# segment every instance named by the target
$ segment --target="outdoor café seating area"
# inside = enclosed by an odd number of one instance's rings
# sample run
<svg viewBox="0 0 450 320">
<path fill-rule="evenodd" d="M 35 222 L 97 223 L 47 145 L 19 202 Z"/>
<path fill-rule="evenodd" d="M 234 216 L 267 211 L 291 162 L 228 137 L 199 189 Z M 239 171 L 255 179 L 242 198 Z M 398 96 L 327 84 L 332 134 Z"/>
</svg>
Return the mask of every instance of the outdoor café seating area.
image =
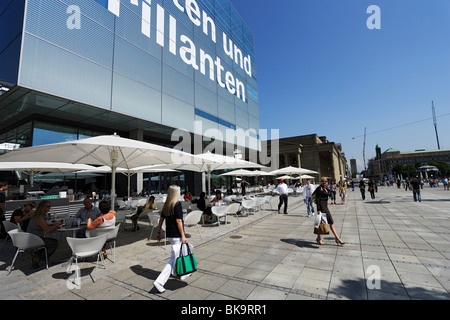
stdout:
<svg viewBox="0 0 450 320">
<path fill-rule="evenodd" d="M 31 252 L 35 249 L 42 247 L 42 243 L 27 240 L 17 243 L 17 233 L 25 237 L 30 237 L 28 233 L 21 231 L 19 227 L 8 223 L 8 234 L 11 236 L 1 242 L 2 258 L 0 262 L 0 270 L 4 270 L 8 276 L 19 275 L 29 275 L 41 272 L 56 272 L 58 277 L 70 279 L 74 286 L 81 281 L 94 282 L 100 277 L 108 273 L 108 269 L 113 269 L 130 263 L 130 253 L 127 246 L 139 247 L 141 254 L 155 254 L 158 260 L 170 253 L 170 247 L 163 230 L 160 242 L 156 240 L 156 227 L 159 221 L 160 210 L 165 202 L 157 201 L 157 209 L 144 211 L 138 220 L 139 230 L 131 233 L 131 224 L 130 217 L 135 214 L 138 207 L 146 202 L 146 198 L 125 201 L 125 206 L 117 210 L 115 226 L 106 230 L 98 231 L 88 234 L 88 238 L 77 238 L 77 231 L 83 226 L 74 219 L 73 209 L 64 219 L 64 227 L 49 233 L 45 237 L 53 238 L 58 240 L 58 247 L 52 257 L 41 262 L 39 269 L 33 269 L 31 265 Z M 239 196 L 223 197 L 227 199 L 218 205 L 207 204 L 212 207 L 213 223 L 209 224 L 204 223 L 204 215 L 192 202 L 182 200 L 186 233 L 190 243 L 197 245 L 213 240 L 247 225 L 252 222 L 277 212 L 273 208 L 278 198 L 270 195 L 254 195 L 243 198 Z M 77 271 L 73 273 L 65 274 L 65 269 Z M 102 253 L 102 247 L 108 253 L 105 258 Z M 57 215 L 50 213 L 51 219 L 55 219 Z M 163 195 L 157 200 L 164 200 Z"/>
</svg>

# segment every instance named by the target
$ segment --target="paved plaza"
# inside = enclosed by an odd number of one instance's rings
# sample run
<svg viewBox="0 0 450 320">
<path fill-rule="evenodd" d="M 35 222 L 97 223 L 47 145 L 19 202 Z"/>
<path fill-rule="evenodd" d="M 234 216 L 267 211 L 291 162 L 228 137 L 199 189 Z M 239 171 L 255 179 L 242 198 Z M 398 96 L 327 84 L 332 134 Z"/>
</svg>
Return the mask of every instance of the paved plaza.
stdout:
<svg viewBox="0 0 450 320">
<path fill-rule="evenodd" d="M 106 270 L 99 266 L 96 283 L 90 279 L 96 263 L 91 260 L 80 263 L 82 279 L 80 288 L 71 288 L 68 279 L 73 277 L 59 261 L 70 255 L 65 239 L 61 237 L 59 249 L 51 258 L 51 268 L 32 269 L 29 253 L 23 255 L 10 275 L 6 271 L 12 260 L 15 250 L 9 241 L 2 249 L 0 263 L 0 299 L 25 300 L 43 299 L 48 300 L 217 300 L 399 300 L 424 299 L 431 300 L 450 299 L 450 191 L 426 187 L 422 191 L 422 202 L 414 202 L 412 192 L 394 187 L 380 187 L 374 201 L 366 191 L 366 200 L 362 202 L 359 190 L 348 190 L 346 204 L 329 205 L 337 230 L 346 245 L 337 246 L 332 235 L 324 236 L 324 246 L 316 244 L 313 229 L 314 218 L 308 218 L 302 197 L 290 196 L 288 215 L 278 214 L 276 210 L 278 198 L 273 196 L 272 206 L 247 217 L 228 216 L 228 225 L 200 227 L 200 234 L 196 226 L 186 228 L 200 269 L 184 282 L 170 278 L 162 295 L 151 285 L 169 258 L 171 245 L 147 239 L 151 231 L 146 221 L 141 221 L 141 230 L 137 232 L 126 231 L 118 235 L 116 262 L 106 260 Z"/>
</svg>

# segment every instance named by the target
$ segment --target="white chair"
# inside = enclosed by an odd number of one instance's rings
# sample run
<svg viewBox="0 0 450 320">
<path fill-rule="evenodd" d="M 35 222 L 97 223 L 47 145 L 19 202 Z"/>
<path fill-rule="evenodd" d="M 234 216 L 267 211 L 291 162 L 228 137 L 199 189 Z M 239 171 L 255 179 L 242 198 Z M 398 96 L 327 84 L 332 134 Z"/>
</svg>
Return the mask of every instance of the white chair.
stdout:
<svg viewBox="0 0 450 320">
<path fill-rule="evenodd" d="M 258 212 L 261 208 L 262 209 L 264 210 L 263 205 L 264 207 L 265 199 L 262 197 L 257 197 L 253 200 L 255 201 L 255 207 Z"/>
<path fill-rule="evenodd" d="M 125 201 L 121 200 L 117 200 L 117 203 L 119 206 L 118 210 L 121 210 L 126 208 L 126 204 Z"/>
<path fill-rule="evenodd" d="M 149 241 L 152 237 L 153 231 L 157 228 L 159 224 L 160 216 L 150 212 L 146 215 L 148 215 L 150 222 L 151 227 L 152 225 L 152 229 L 149 237 L 148 238 Z M 164 221 L 161 228 L 164 232 L 165 233 L 166 228 L 165 219 Z M 165 234 L 164 241 L 164 245 L 166 245 L 166 241 L 167 241 L 166 235 Z"/>
<path fill-rule="evenodd" d="M 224 218 L 225 225 L 227 225 L 227 206 L 214 206 L 210 208 L 212 212 L 217 218 L 217 222 L 220 227 L 220 218 Z"/>
<path fill-rule="evenodd" d="M 123 232 L 125 228 L 125 221 L 127 217 L 130 217 L 130 215 L 128 215 L 128 211 L 126 210 L 119 210 L 116 212 L 115 219 L 116 217 L 116 222 L 120 224 L 121 226 L 121 232 Z"/>
<path fill-rule="evenodd" d="M 143 199 L 139 199 L 137 202 L 137 206 L 139 207 L 140 206 L 145 206 L 147 202 L 147 199 L 145 198 L 141 198 Z"/>
<path fill-rule="evenodd" d="M 80 270 L 78 266 L 78 258 L 84 258 L 97 255 L 97 262 L 96 264 L 94 278 L 91 279 L 95 282 L 96 275 L 98 264 L 99 258 L 101 258 L 104 268 L 106 268 L 103 257 L 102 249 L 105 244 L 108 237 L 107 232 L 97 237 L 87 238 L 73 238 L 67 237 L 67 242 L 72 251 L 71 265 L 74 259 L 77 266 L 76 271 L 77 279 L 80 279 Z"/>
<path fill-rule="evenodd" d="M 244 213 L 245 212 L 247 212 L 247 214 L 249 214 L 253 211 L 255 206 L 255 202 L 254 200 L 246 199 L 247 200 L 242 200 L 242 205 Z"/>
<path fill-rule="evenodd" d="M 265 200 L 264 206 L 267 204 L 269 204 L 271 208 L 271 210 L 273 210 L 271 202 L 272 198 L 272 196 L 270 195 L 266 196 L 264 196 L 264 200 Z M 265 208 L 264 209 L 265 211 Z"/>
<path fill-rule="evenodd" d="M 181 202 L 183 213 L 187 214 L 188 213 L 190 209 L 191 203 L 190 201 L 181 201 Z"/>
<path fill-rule="evenodd" d="M 238 220 L 239 225 L 240 224 L 237 212 L 239 211 L 240 205 L 239 203 L 232 203 L 227 206 L 227 214 L 231 214 L 235 215 Z"/>
<path fill-rule="evenodd" d="M 48 261 L 47 250 L 44 241 L 38 236 L 30 233 L 18 231 L 20 230 L 15 229 L 8 232 L 8 233 L 12 240 L 13 246 L 17 248 L 17 250 L 9 269 L 8 276 L 12 270 L 18 254 L 30 249 L 44 249 L 45 253 L 46 261 L 46 269 L 48 269 Z"/>
<path fill-rule="evenodd" d="M 187 215 L 185 221 L 184 219 L 184 224 L 185 226 L 196 225 L 201 238 L 203 238 L 202 237 L 199 226 L 198 225 L 202 217 L 203 212 L 200 210 L 194 210 L 196 211 L 192 211 Z"/>
<path fill-rule="evenodd" d="M 113 254 L 113 260 L 112 260 L 115 264 L 115 257 L 116 241 L 119 230 L 121 226 L 121 222 L 114 227 L 102 228 L 96 228 L 92 230 L 87 230 L 86 233 L 86 237 L 89 238 L 97 237 L 101 235 L 106 234 L 108 235 L 105 245 L 109 243 L 110 249 Z"/>
<path fill-rule="evenodd" d="M 2 249 L 3 250 L 7 242 L 8 238 L 10 238 L 9 232 L 13 230 L 17 230 L 22 231 L 19 224 L 14 223 L 10 222 L 10 221 L 5 220 L 4 219 L 3 224 L 7 233 Z"/>
<path fill-rule="evenodd" d="M 156 200 L 155 202 L 157 209 L 157 210 L 162 211 L 163 207 L 165 202 L 158 201 L 158 203 Z"/>
</svg>

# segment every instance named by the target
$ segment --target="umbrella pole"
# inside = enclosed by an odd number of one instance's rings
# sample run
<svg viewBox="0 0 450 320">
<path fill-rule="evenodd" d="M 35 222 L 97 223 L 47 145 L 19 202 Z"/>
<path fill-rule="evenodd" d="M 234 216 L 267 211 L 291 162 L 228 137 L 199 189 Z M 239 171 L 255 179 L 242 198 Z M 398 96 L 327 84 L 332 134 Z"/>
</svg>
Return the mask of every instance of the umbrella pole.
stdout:
<svg viewBox="0 0 450 320">
<path fill-rule="evenodd" d="M 114 210 L 115 196 L 116 191 L 115 188 L 116 172 L 116 168 L 114 165 L 112 168 L 111 191 L 111 210 Z"/>
</svg>

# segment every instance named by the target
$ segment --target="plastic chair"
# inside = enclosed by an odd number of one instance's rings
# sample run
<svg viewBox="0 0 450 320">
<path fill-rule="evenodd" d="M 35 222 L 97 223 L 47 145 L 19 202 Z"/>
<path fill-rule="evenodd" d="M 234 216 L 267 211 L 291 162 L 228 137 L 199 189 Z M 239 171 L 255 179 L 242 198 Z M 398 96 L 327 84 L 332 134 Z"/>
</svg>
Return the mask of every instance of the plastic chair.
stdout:
<svg viewBox="0 0 450 320">
<path fill-rule="evenodd" d="M 138 208 L 140 206 L 142 206 L 142 207 L 146 205 L 147 201 L 147 199 L 145 198 L 140 199 L 138 200 L 137 204 Z"/>
<path fill-rule="evenodd" d="M 203 212 L 200 210 L 194 210 L 196 211 L 192 211 L 189 213 L 184 221 L 184 225 L 187 226 L 192 225 L 196 225 L 201 238 L 202 238 L 202 236 L 198 225 L 202 217 Z"/>
<path fill-rule="evenodd" d="M 106 266 L 103 258 L 102 249 L 105 244 L 108 237 L 108 233 L 106 233 L 97 237 L 87 238 L 73 238 L 67 237 L 67 242 L 73 253 L 71 260 L 71 265 L 74 259 L 77 266 L 76 271 L 77 275 L 77 279 L 80 279 L 80 270 L 78 267 L 78 258 L 84 258 L 97 255 L 97 260 L 94 277 L 92 279 L 94 283 L 95 281 L 98 263 L 100 257 L 103 265 L 106 270 Z"/>
<path fill-rule="evenodd" d="M 128 211 L 126 210 L 118 210 L 115 215 L 116 221 L 117 222 L 121 225 L 121 232 L 123 232 L 125 228 L 125 221 L 128 216 Z"/>
<path fill-rule="evenodd" d="M 239 211 L 240 205 L 239 203 L 232 203 L 227 206 L 227 214 L 231 214 L 235 215 L 238 220 L 239 225 L 240 224 L 237 212 Z"/>
<path fill-rule="evenodd" d="M 87 230 L 86 232 L 86 236 L 87 238 L 91 238 L 106 234 L 108 235 L 105 245 L 109 244 L 111 252 L 113 253 L 113 260 L 112 260 L 115 264 L 115 257 L 116 241 L 119 230 L 121 226 L 121 222 L 114 227 L 104 228 L 96 228 L 92 230 Z"/>
<path fill-rule="evenodd" d="M 267 204 L 269 204 L 271 208 L 271 210 L 273 210 L 271 202 L 272 198 L 272 196 L 270 195 L 266 196 L 264 196 L 264 200 L 265 200 L 264 206 Z M 265 211 L 265 208 L 264 209 Z"/>
<path fill-rule="evenodd" d="M 224 218 L 225 222 L 225 225 L 227 225 L 227 206 L 215 206 L 211 207 L 211 209 L 212 213 L 217 217 L 217 222 L 220 227 L 220 218 Z"/>
<path fill-rule="evenodd" d="M 249 200 L 242 200 L 242 203 L 243 211 L 247 212 L 247 214 L 251 214 L 249 213 L 254 209 L 255 203 L 255 201 L 253 200 L 247 199 Z"/>
<path fill-rule="evenodd" d="M 3 250 L 7 242 L 8 238 L 10 238 L 9 232 L 13 230 L 17 230 L 22 231 L 19 224 L 14 223 L 10 222 L 10 221 L 5 220 L 4 219 L 3 224 L 7 233 L 2 249 Z"/>
<path fill-rule="evenodd" d="M 157 228 L 159 224 L 160 216 L 150 212 L 146 215 L 148 215 L 150 222 L 151 227 L 152 225 L 152 229 L 149 237 L 148 238 L 149 241 L 152 237 L 153 231 Z M 165 219 L 164 221 L 161 228 L 164 232 L 165 233 L 166 227 Z M 166 235 L 165 235 L 164 240 L 165 241 L 164 245 L 166 245 L 166 239 L 167 241 Z"/>
<path fill-rule="evenodd" d="M 33 234 L 20 231 L 17 229 L 15 229 L 8 232 L 8 233 L 12 240 L 13 244 L 17 249 L 16 253 L 9 269 L 8 276 L 12 270 L 17 257 L 19 253 L 25 252 L 25 250 L 34 249 L 44 249 L 45 253 L 46 261 L 46 269 L 48 269 L 48 261 L 47 250 L 44 241 L 38 236 Z"/>
<path fill-rule="evenodd" d="M 181 202 L 183 213 L 186 213 L 187 214 L 190 209 L 191 206 L 191 202 L 189 201 L 181 201 Z"/>
<path fill-rule="evenodd" d="M 261 209 L 265 210 L 264 209 L 263 207 L 265 203 L 265 199 L 262 197 L 257 197 L 253 200 L 255 201 L 255 207 L 258 212 Z"/>
<path fill-rule="evenodd" d="M 119 206 L 118 210 L 121 210 L 126 208 L 126 204 L 125 201 L 121 200 L 117 200 L 117 203 Z"/>
</svg>

